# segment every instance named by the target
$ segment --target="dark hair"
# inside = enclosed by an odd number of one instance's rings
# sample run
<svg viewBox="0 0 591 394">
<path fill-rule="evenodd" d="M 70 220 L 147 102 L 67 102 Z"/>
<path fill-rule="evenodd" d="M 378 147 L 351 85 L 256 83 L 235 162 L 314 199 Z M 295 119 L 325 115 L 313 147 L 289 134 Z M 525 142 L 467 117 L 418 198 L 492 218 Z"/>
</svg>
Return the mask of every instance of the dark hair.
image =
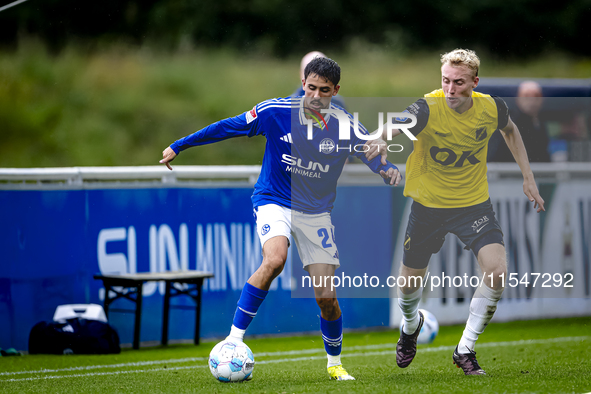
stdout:
<svg viewBox="0 0 591 394">
<path fill-rule="evenodd" d="M 316 57 L 306 65 L 304 72 L 304 78 L 306 79 L 311 74 L 315 74 L 334 84 L 334 86 L 338 85 L 340 80 L 341 72 L 340 66 L 333 60 L 329 58 L 323 57 Z"/>
</svg>

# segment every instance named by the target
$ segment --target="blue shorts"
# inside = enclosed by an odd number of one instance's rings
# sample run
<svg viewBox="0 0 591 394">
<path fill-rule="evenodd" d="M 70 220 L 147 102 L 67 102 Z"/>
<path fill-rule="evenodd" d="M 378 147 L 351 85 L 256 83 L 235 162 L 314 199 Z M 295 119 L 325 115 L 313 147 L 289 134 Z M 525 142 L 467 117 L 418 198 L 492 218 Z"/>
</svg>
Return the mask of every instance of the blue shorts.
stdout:
<svg viewBox="0 0 591 394">
<path fill-rule="evenodd" d="M 413 202 L 405 236 L 404 245 L 403 264 L 408 267 L 418 269 L 427 268 L 431 254 L 437 253 L 441 249 L 447 233 L 454 233 L 466 245 L 465 249 L 471 249 L 477 258 L 479 251 L 483 246 L 494 243 L 504 245 L 502 230 L 497 220 L 490 199 L 482 203 L 470 207 L 454 208 L 430 208 L 414 201 Z"/>
</svg>

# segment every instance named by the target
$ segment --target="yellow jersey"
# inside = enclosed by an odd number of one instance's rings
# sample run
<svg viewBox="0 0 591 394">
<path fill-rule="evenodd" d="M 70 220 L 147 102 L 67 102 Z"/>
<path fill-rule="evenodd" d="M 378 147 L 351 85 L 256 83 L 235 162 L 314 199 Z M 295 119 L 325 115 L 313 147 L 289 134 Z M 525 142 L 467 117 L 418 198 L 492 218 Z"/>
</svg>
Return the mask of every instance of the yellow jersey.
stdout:
<svg viewBox="0 0 591 394">
<path fill-rule="evenodd" d="M 508 122 L 508 107 L 501 98 L 477 92 L 472 93 L 473 106 L 461 115 L 447 105 L 443 90 L 439 89 L 430 93 L 410 106 L 405 110 L 417 116 L 417 125 L 409 130 L 416 136 L 417 141 L 413 141 L 414 149 L 408 158 L 406 165 L 406 179 L 404 195 L 425 206 L 433 208 L 455 208 L 472 206 L 484 202 L 489 198 L 486 166 L 488 141 L 496 129 L 505 127 Z"/>
</svg>

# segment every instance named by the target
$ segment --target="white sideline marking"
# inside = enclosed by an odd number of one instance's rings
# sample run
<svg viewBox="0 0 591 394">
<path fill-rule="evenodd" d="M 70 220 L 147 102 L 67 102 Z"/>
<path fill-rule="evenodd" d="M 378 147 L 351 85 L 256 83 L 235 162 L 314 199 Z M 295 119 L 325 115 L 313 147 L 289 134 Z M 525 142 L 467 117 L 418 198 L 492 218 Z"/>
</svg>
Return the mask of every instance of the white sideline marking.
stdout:
<svg viewBox="0 0 591 394">
<path fill-rule="evenodd" d="M 97 369 L 110 368 L 116 368 L 134 366 L 141 366 L 161 364 L 168 363 L 181 363 L 195 361 L 203 361 L 207 360 L 207 357 L 197 357 L 195 358 L 188 358 L 165 360 L 160 360 L 140 362 L 121 363 L 117 364 L 95 365 L 79 367 L 73 367 L 57 369 L 45 369 L 30 371 L 0 372 L 0 376 L 4 375 L 27 374 L 44 373 L 48 373 L 70 371 L 77 371 Z"/>
<path fill-rule="evenodd" d="M 12 7 L 24 2 L 28 0 L 18 0 L 6 5 L 0 8 L 0 12 L 1 12 Z"/>
<path fill-rule="evenodd" d="M 94 372 L 82 374 L 44 376 L 24 378 L 0 380 L 0 382 L 10 382 L 54 379 L 95 376 L 114 375 L 136 373 L 167 371 L 206 368 L 208 365 L 193 365 L 189 366 L 170 367 L 124 371 L 100 372 Z M 189 358 L 140 362 L 75 367 L 69 368 L 50 370 L 45 369 L 41 370 L 31 371 L 3 372 L 0 375 L 33 374 L 40 373 L 47 373 L 78 370 L 86 370 L 102 368 L 114 368 L 131 366 L 152 365 L 166 363 L 179 363 L 193 361 L 206 361 L 207 357 L 200 357 L 198 358 Z M 482 343 L 478 345 L 479 348 L 488 347 L 526 345 L 589 340 L 591 336 L 580 336 L 576 337 L 564 337 L 545 339 Z M 270 356 L 280 356 L 302 354 L 324 353 L 324 349 L 304 349 L 302 350 L 262 353 L 258 354 L 257 357 Z M 325 355 L 313 356 L 256 361 L 256 364 L 270 364 L 286 362 L 326 359 Z M 350 353 L 346 353 L 341 356 L 345 357 L 355 357 L 385 355 L 392 355 L 396 353 L 395 350 L 385 350 L 385 351 Z M 395 347 L 395 344 L 386 344 L 384 345 L 372 345 L 348 347 L 347 350 L 365 350 Z M 428 352 L 450 351 L 456 348 L 454 346 L 438 346 L 440 347 L 420 348 L 421 353 Z"/>
<path fill-rule="evenodd" d="M 45 373 L 72 371 L 80 371 L 98 369 L 118 368 L 132 366 L 143 366 L 170 363 L 180 363 L 200 361 L 206 361 L 209 357 L 196 357 L 194 358 L 187 358 L 164 360 L 159 360 L 139 362 L 99 365 L 63 368 L 59 369 L 47 369 L 28 371 L 0 372 L 0 376 L 6 375 Z M 325 352 L 324 348 L 315 348 L 313 349 L 309 349 L 261 353 L 257 353 L 257 357 L 265 357 L 282 356 L 308 354 L 321 353 Z M 357 346 L 347 347 L 347 350 L 365 350 L 382 348 L 393 348 L 397 345 L 395 344 L 373 345 Z"/>
</svg>

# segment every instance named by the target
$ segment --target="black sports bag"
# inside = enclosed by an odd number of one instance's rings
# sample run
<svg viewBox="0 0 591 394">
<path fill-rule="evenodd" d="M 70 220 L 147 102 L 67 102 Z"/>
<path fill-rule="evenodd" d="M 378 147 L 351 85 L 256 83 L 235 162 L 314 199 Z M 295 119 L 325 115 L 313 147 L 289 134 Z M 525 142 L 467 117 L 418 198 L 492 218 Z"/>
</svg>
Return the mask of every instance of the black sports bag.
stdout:
<svg viewBox="0 0 591 394">
<path fill-rule="evenodd" d="M 105 354 L 120 353 L 120 341 L 117 332 L 107 323 L 95 320 L 89 320 L 81 318 L 73 318 L 62 322 L 53 321 L 51 322 L 39 322 L 32 328 L 29 338 L 29 354 Z"/>
</svg>

